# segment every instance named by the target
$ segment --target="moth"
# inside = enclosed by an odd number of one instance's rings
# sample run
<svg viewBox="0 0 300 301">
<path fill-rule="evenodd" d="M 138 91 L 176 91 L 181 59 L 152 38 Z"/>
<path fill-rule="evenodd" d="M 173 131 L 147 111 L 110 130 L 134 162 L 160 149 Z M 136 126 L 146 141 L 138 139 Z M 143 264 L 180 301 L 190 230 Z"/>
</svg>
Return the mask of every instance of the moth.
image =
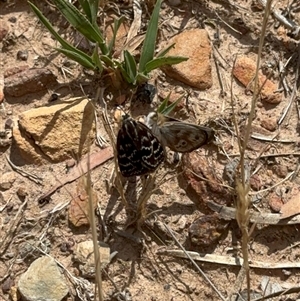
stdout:
<svg viewBox="0 0 300 301">
<path fill-rule="evenodd" d="M 164 159 L 164 150 L 157 137 L 155 137 L 150 129 L 144 124 L 138 121 L 136 121 L 127 115 L 123 116 L 122 124 L 117 136 L 117 155 L 119 168 L 121 173 L 124 177 L 139 176 L 154 172 Z"/>
<path fill-rule="evenodd" d="M 196 149 L 210 142 L 214 137 L 214 131 L 210 128 L 203 126 L 182 122 L 176 119 L 164 115 L 159 113 L 151 112 L 146 118 L 146 125 L 151 129 L 153 133 L 158 139 L 161 143 L 163 147 L 169 147 L 173 151 L 183 153 L 191 152 Z"/>
</svg>

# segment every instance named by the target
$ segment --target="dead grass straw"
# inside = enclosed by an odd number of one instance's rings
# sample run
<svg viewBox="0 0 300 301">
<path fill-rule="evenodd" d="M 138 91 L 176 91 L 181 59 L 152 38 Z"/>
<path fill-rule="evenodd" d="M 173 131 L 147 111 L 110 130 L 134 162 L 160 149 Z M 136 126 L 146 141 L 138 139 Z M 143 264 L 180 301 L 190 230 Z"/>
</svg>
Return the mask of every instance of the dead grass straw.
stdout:
<svg viewBox="0 0 300 301">
<path fill-rule="evenodd" d="M 102 113 L 101 115 L 104 127 L 109 137 L 111 144 L 113 148 L 114 158 L 114 169 L 115 179 L 114 183 L 115 187 L 120 195 L 125 208 L 128 208 L 128 203 L 126 199 L 122 181 L 122 177 L 119 170 L 118 166 L 117 155 L 116 142 L 116 138 L 110 122 L 108 116 L 107 109 L 107 105 L 103 98 L 102 101 L 104 104 L 104 108 L 102 109 Z"/>
<path fill-rule="evenodd" d="M 96 297 L 98 293 L 98 300 L 100 301 L 104 301 L 102 286 L 101 265 L 101 261 L 100 257 L 99 246 L 97 238 L 96 220 L 95 215 L 93 204 L 94 204 L 93 198 L 94 196 L 92 189 L 91 173 L 90 168 L 90 162 L 88 158 L 88 171 L 86 176 L 85 189 L 88 195 L 89 203 L 89 220 L 92 232 L 92 236 L 94 252 L 95 270 L 96 285 L 95 290 L 95 297 Z"/>
<path fill-rule="evenodd" d="M 255 110 L 260 89 L 259 84 L 259 78 L 258 76 L 264 41 L 268 20 L 271 10 L 272 0 L 268 0 L 265 9 L 259 44 L 256 66 L 256 71 L 254 79 L 254 84 L 251 108 L 246 127 L 243 141 L 239 140 L 240 161 L 236 171 L 235 183 L 235 187 L 237 195 L 236 212 L 236 219 L 242 232 L 242 239 L 243 267 L 247 280 L 247 299 L 250 301 L 250 282 L 249 259 L 248 249 L 249 235 L 249 208 L 250 204 L 249 187 L 250 189 L 249 180 L 249 172 L 247 169 L 245 162 L 245 155 L 251 132 L 253 119 L 255 115 Z M 234 112 L 233 110 L 233 117 L 236 130 L 238 134 L 238 127 Z M 233 94 L 231 90 L 232 111 L 233 109 Z"/>
</svg>

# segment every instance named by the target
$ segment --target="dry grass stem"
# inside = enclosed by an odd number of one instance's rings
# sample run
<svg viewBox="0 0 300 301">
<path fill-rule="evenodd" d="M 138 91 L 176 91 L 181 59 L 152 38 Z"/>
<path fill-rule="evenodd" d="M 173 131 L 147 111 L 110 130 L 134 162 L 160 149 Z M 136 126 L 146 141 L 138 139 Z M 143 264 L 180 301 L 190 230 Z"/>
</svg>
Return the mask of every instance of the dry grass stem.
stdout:
<svg viewBox="0 0 300 301">
<path fill-rule="evenodd" d="M 114 167 L 115 179 L 114 183 L 117 190 L 121 197 L 121 199 L 126 209 L 129 206 L 125 196 L 125 194 L 122 181 L 122 177 L 119 170 L 118 165 L 117 157 L 116 142 L 116 138 L 114 134 L 114 132 L 111 126 L 111 122 L 109 120 L 107 112 L 107 106 L 103 98 L 102 101 L 104 104 L 104 109 L 102 109 L 102 114 L 101 114 L 103 122 L 104 127 L 108 135 L 112 145 L 114 154 Z"/>
<path fill-rule="evenodd" d="M 297 92 L 298 88 L 299 69 L 300 67 L 300 43 L 298 46 L 298 55 L 297 66 L 295 76 L 295 80 L 291 97 L 290 96 L 290 100 L 283 113 L 281 117 L 278 122 L 279 126 L 281 124 L 290 110 L 292 103 L 294 103 L 296 98 L 298 94 Z M 287 123 L 288 125 L 288 120 Z"/>
<path fill-rule="evenodd" d="M 8 163 L 9 163 L 13 170 L 14 170 L 24 177 L 26 177 L 32 181 L 38 184 L 42 184 L 42 179 L 39 177 L 33 174 L 27 172 L 23 170 L 19 167 L 14 164 L 9 158 L 6 154 L 6 157 Z"/>
<path fill-rule="evenodd" d="M 95 270 L 96 285 L 95 290 L 97 287 L 98 291 L 98 295 L 99 301 L 104 301 L 102 285 L 101 266 L 101 262 L 99 250 L 99 246 L 97 238 L 97 234 L 96 223 L 94 208 L 93 204 L 94 204 L 93 198 L 94 196 L 92 189 L 91 172 L 89 168 L 85 181 L 85 189 L 88 196 L 89 204 L 89 220 L 92 232 L 92 237 L 94 250 Z M 90 162 L 88 160 L 88 167 L 90 166 Z M 95 296 L 97 296 L 97 292 L 95 292 Z"/>
<path fill-rule="evenodd" d="M 6 233 L 1 239 L 0 246 L 0 257 L 5 253 L 10 244 L 14 238 L 14 234 L 15 234 L 21 221 L 23 217 L 21 214 L 26 207 L 27 206 L 28 198 L 25 199 L 25 200 L 19 208 L 18 211 L 15 216 L 10 223 L 10 224 Z"/>
<path fill-rule="evenodd" d="M 156 188 L 155 182 L 157 173 L 156 172 L 152 175 L 149 175 L 145 181 L 142 181 L 142 188 L 141 193 L 138 198 L 137 204 L 137 208 L 136 217 L 138 227 L 139 229 L 144 222 L 147 214 L 146 209 L 147 199 L 148 201 Z"/>
<path fill-rule="evenodd" d="M 244 135 L 243 140 L 238 139 L 238 143 L 240 152 L 240 161 L 236 171 L 235 180 L 235 187 L 237 195 L 236 206 L 236 219 L 242 232 L 242 239 L 243 267 L 247 280 L 247 299 L 250 301 L 250 280 L 248 246 L 249 238 L 249 234 L 248 230 L 250 217 L 249 216 L 250 197 L 249 194 L 250 187 L 249 182 L 249 173 L 246 169 L 245 160 L 245 155 L 252 127 L 252 123 L 255 115 L 256 106 L 259 94 L 262 87 L 259 87 L 259 78 L 258 76 L 263 47 L 267 24 L 271 9 L 272 0 L 269 0 L 266 5 L 265 10 L 259 43 L 255 74 L 254 79 L 254 84 L 253 93 L 250 112 Z M 238 125 L 234 109 L 233 92 L 232 81 L 233 83 L 233 76 L 232 74 L 231 89 L 231 104 L 233 116 L 233 120 L 237 135 L 239 137 Z"/>
</svg>

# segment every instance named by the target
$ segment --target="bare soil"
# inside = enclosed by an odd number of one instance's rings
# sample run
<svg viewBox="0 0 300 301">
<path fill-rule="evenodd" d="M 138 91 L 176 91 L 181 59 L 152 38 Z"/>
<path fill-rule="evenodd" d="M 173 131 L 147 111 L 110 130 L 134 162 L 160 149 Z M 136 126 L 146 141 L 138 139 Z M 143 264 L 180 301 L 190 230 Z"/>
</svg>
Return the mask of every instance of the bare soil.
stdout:
<svg viewBox="0 0 300 301">
<path fill-rule="evenodd" d="M 181 169 L 177 168 L 170 179 L 160 187 L 159 191 L 152 195 L 147 205 L 148 211 L 157 213 L 150 215 L 142 226 L 143 236 L 138 228 L 124 228 L 129 217 L 116 191 L 108 192 L 106 185 L 114 167 L 112 159 L 92 171 L 93 186 L 98 196 L 100 213 L 110 235 L 106 238 L 111 250 L 119 252 L 102 274 L 105 300 L 126 300 L 113 296 L 117 289 L 122 292 L 128 290 L 131 296 L 128 300 L 221 300 L 211 286 L 194 267 L 189 260 L 157 255 L 157 251 L 163 248 L 176 249 L 176 243 L 165 230 L 162 221 L 168 225 L 182 245 L 188 250 L 203 253 L 233 256 L 241 256 L 241 243 L 236 221 L 231 222 L 218 240 L 207 246 L 190 243 L 189 228 L 197 218 L 206 213 L 201 196 L 194 192 L 181 175 Z M 234 80 L 231 90 L 231 72 L 235 57 L 241 55 L 256 58 L 264 11 L 252 1 L 225 1 L 186 1 L 175 7 L 167 1 L 162 4 L 159 45 L 178 33 L 191 28 L 206 28 L 224 66 L 219 65 L 222 86 L 212 57 L 213 87 L 206 91 L 199 91 L 167 78 L 161 71 L 157 71 L 156 84 L 160 95 L 173 91 L 189 95 L 186 104 L 176 111 L 177 118 L 209 125 L 218 124 L 217 134 L 222 145 L 231 159 L 239 156 L 237 138 L 233 133 L 231 95 L 239 128 L 244 128 L 251 105 L 251 94 L 241 85 Z M 72 193 L 76 191 L 77 182 L 70 183 L 55 192 L 44 206 L 40 207 L 37 201 L 39 196 L 66 177 L 66 162 L 41 166 L 25 165 L 16 153 L 16 163 L 24 170 L 41 178 L 44 184 L 38 184 L 19 174 L 12 188 L 3 192 L 0 208 L 10 202 L 0 213 L 1 236 L 0 281 L 2 287 L 9 277 L 16 286 L 20 276 L 40 254 L 36 249 L 27 249 L 26 242 L 40 248 L 60 262 L 76 277 L 81 274 L 72 259 L 72 254 L 75 243 L 91 239 L 91 230 L 87 227 L 73 228 L 68 221 L 68 205 L 52 213 L 53 209 L 70 201 Z M 4 70 L 26 64 L 32 67 L 47 67 L 56 75 L 61 85 L 50 90 L 26 95 L 18 98 L 6 97 L 5 110 L 1 112 L 1 127 L 8 117 L 14 117 L 29 109 L 47 104 L 53 92 L 59 93 L 61 98 L 85 95 L 95 97 L 95 79 L 53 49 L 57 44 L 44 27 L 39 24 L 26 1 L 0 1 L 0 19 L 9 24 L 10 30 L 3 44 L 1 59 Z M 293 190 L 299 187 L 299 117 L 295 100 L 286 118 L 276 131 L 272 133 L 262 128 L 261 122 L 267 118 L 278 121 L 291 98 L 289 92 L 277 106 L 259 101 L 252 131 L 273 136 L 278 133 L 278 139 L 292 141 L 285 143 L 251 139 L 247 156 L 250 165 L 255 167 L 259 190 L 253 209 L 259 212 L 273 212 L 270 206 L 273 197 L 287 203 Z M 249 248 L 250 260 L 273 264 L 283 262 L 294 263 L 299 262 L 300 250 L 300 226 L 296 225 L 257 225 L 252 233 Z M 288 31 L 270 16 L 262 59 L 262 68 L 276 84 L 280 82 L 278 63 L 285 63 L 292 56 L 286 70 L 286 78 L 291 90 L 298 94 L 298 85 L 295 86 L 299 42 L 288 35 Z M 251 289 L 263 295 L 262 280 L 269 276 L 269 284 L 279 284 L 282 289 L 300 286 L 300 274 L 299 269 L 250 268 Z M 198 263 L 202 270 L 226 299 L 233 290 L 241 267 L 210 263 Z M 230 160 L 214 144 L 200 151 L 213 177 L 228 185 L 223 178 L 224 167 Z M 37 4 L 48 18 L 70 39 L 76 39 L 73 29 L 69 27 L 52 5 L 45 2 Z M 0 148 L 0 168 L 1 174 L 12 170 L 6 159 L 13 148 Z M 128 24 L 132 15 L 132 4 L 120 1 L 115 4 L 128 18 Z M 132 115 L 146 114 L 148 109 L 142 104 L 137 104 Z M 283 11 L 291 5 L 286 1 L 275 1 L 276 9 Z M 17 60 L 17 52 L 28 50 L 28 62 Z M 271 300 L 296 300 L 300 293 L 275 298 Z M 16 193 L 20 189 L 26 190 L 26 207 Z M 104 239 L 103 228 L 99 217 L 97 224 L 100 240 Z M 299 8 L 288 17 L 300 22 L 300 12 Z M 9 295 L 0 291 L 0 300 L 9 300 Z M 108 110 L 112 117 L 116 106 L 112 102 Z M 149 17 L 143 4 L 144 26 Z M 111 10 L 115 6 L 108 2 L 106 12 Z M 106 132 L 100 127 L 100 134 L 108 139 Z M 284 180 L 287 175 L 294 171 L 294 176 Z M 262 157 L 267 154 L 279 154 L 271 157 Z M 67 300 L 78 300 L 78 298 L 69 296 Z M 246 288 L 245 280 L 241 290 Z M 158 104 L 154 102 L 152 110 Z M 98 149 L 95 145 L 92 153 Z M 204 200 L 210 195 L 203 195 Z"/>
</svg>

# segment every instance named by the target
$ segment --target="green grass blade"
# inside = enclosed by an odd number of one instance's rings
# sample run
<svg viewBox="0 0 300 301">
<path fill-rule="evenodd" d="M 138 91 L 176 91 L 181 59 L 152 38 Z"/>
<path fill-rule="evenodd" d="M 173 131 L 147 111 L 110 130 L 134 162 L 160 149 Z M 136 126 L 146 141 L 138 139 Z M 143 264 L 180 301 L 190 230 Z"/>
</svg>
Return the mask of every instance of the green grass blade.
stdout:
<svg viewBox="0 0 300 301">
<path fill-rule="evenodd" d="M 98 27 L 97 22 L 97 18 L 99 7 L 99 0 L 89 0 L 91 13 L 91 22 L 93 25 Z"/>
<path fill-rule="evenodd" d="M 84 12 L 87 17 L 91 23 L 93 23 L 92 21 L 92 17 L 90 4 L 88 0 L 78 0 L 78 1 Z"/>
<path fill-rule="evenodd" d="M 69 43 L 58 34 L 52 25 L 49 21 L 36 6 L 32 3 L 28 1 L 28 3 L 33 11 L 37 16 L 38 18 L 55 38 L 62 46 L 65 49 L 76 52 L 77 49 L 77 51 L 82 53 L 82 55 L 86 55 L 87 56 L 86 54 L 80 51 Z M 102 47 L 101 50 L 102 52 Z"/>
<path fill-rule="evenodd" d="M 99 0 L 78 0 L 84 12 L 88 19 L 94 27 L 98 29 L 97 21 L 97 17 L 99 6 Z M 102 35 L 101 33 L 100 31 L 100 35 Z"/>
<path fill-rule="evenodd" d="M 175 46 L 175 43 L 172 44 L 165 49 L 164 49 L 158 53 L 156 57 L 158 58 L 160 57 L 164 57 L 170 50 L 172 48 Z"/>
<path fill-rule="evenodd" d="M 185 96 L 183 95 L 181 96 L 174 102 L 170 104 L 170 105 L 166 107 L 161 111 L 159 112 L 162 113 L 164 115 L 169 115 L 182 99 Z M 169 102 L 170 94 L 172 93 L 170 93 L 167 98 L 168 98 L 167 104 Z"/>
<path fill-rule="evenodd" d="M 93 63 L 97 66 L 99 73 L 101 74 L 104 68 L 99 56 L 98 50 L 98 46 L 96 46 L 94 50 L 92 55 L 92 59 Z"/>
<path fill-rule="evenodd" d="M 104 62 L 107 66 L 113 68 L 113 69 L 115 68 L 115 64 L 113 60 L 108 56 L 104 55 L 100 55 L 100 60 Z"/>
<path fill-rule="evenodd" d="M 160 105 L 157 110 L 158 113 L 162 113 L 165 109 L 166 108 L 170 98 L 171 93 L 171 91 L 168 95 L 163 101 Z"/>
<path fill-rule="evenodd" d="M 68 21 L 72 26 L 89 40 L 93 42 L 97 42 L 103 54 L 107 54 L 108 50 L 102 35 L 98 27 L 93 25 L 78 9 L 67 0 L 53 0 L 54 3 Z"/>
<path fill-rule="evenodd" d="M 126 70 L 125 69 L 125 62 L 119 63 L 121 62 L 116 61 L 115 64 L 117 67 L 117 69 L 115 69 L 116 76 L 118 72 L 121 73 L 122 77 L 122 79 L 126 81 L 127 83 L 131 83 L 131 79 L 128 74 Z"/>
<path fill-rule="evenodd" d="M 141 84 L 146 82 L 150 79 L 149 78 L 146 74 L 142 73 L 138 73 L 137 76 L 137 80 L 135 81 L 139 84 Z"/>
<path fill-rule="evenodd" d="M 172 65 L 180 63 L 189 59 L 185 57 L 176 57 L 171 56 L 169 57 L 164 57 L 156 58 L 146 64 L 145 69 L 146 73 L 148 73 L 153 70 L 158 68 L 164 65 Z"/>
<path fill-rule="evenodd" d="M 121 25 L 124 21 L 125 17 L 123 16 L 122 16 L 118 19 L 114 19 L 113 35 L 112 39 L 109 44 L 108 46 L 108 50 L 109 52 L 107 53 L 111 54 L 114 46 L 115 44 L 116 36 L 119 29 Z"/>
<path fill-rule="evenodd" d="M 139 72 L 141 73 L 145 73 L 145 68 L 146 64 L 152 60 L 153 60 L 156 42 L 158 28 L 159 14 L 162 1 L 163 0 L 157 0 L 157 1 L 152 14 L 149 22 L 148 27 L 143 45 L 139 64 Z"/>
<path fill-rule="evenodd" d="M 39 19 L 49 31 L 61 45 L 65 50 L 75 53 L 77 53 L 76 57 L 82 57 L 82 61 L 89 61 L 90 59 L 90 57 L 85 53 L 81 51 L 75 47 L 70 44 L 59 35 L 52 26 L 48 19 L 44 17 L 44 16 L 41 12 L 35 5 L 30 2 L 28 2 L 32 9 Z"/>
<path fill-rule="evenodd" d="M 49 21 L 34 4 L 30 2 L 28 2 L 32 9 L 39 19 L 49 31 L 62 46 L 66 49 L 72 50 L 74 47 L 61 37 L 55 30 Z"/>
<path fill-rule="evenodd" d="M 97 25 L 97 17 L 99 6 L 99 0 L 78 0 L 85 14 L 89 20 L 93 25 Z"/>
<path fill-rule="evenodd" d="M 88 57 L 88 58 L 81 55 L 77 52 L 72 51 L 65 49 L 60 48 L 56 48 L 57 51 L 64 54 L 65 55 L 71 59 L 77 62 L 81 65 L 89 69 L 93 69 L 92 70 L 96 69 L 97 66 L 96 65 L 93 61 L 91 57 Z"/>
<path fill-rule="evenodd" d="M 131 81 L 130 83 L 134 84 L 136 83 L 137 69 L 136 63 L 133 56 L 126 50 L 124 52 L 124 56 L 125 70 L 127 73 Z"/>
</svg>

